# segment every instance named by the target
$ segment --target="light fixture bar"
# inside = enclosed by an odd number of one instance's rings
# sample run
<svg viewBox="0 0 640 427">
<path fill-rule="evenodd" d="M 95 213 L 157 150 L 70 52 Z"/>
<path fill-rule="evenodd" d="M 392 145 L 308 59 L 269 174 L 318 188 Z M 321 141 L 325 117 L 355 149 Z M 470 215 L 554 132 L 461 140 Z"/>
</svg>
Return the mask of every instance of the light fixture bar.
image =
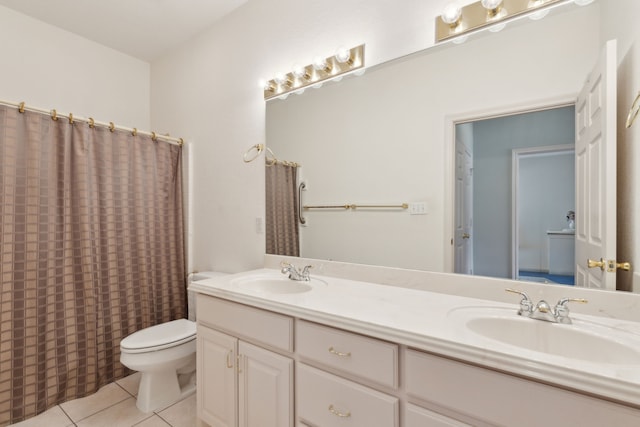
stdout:
<svg viewBox="0 0 640 427">
<path fill-rule="evenodd" d="M 299 67 L 291 72 L 268 81 L 264 86 L 264 99 L 267 100 L 281 96 L 334 78 L 359 69 L 364 67 L 364 44 L 348 49 L 341 49 L 336 55 L 315 61 L 314 63 L 303 67 Z"/>
<path fill-rule="evenodd" d="M 553 5 L 567 2 L 567 0 L 504 0 L 497 9 L 490 10 L 484 7 L 480 1 L 470 4 L 461 8 L 461 16 L 455 23 L 446 23 L 441 16 L 436 17 L 436 25 L 435 38 L 436 42 L 440 42 L 477 30 L 481 28 L 512 19 L 518 16 L 549 8 Z"/>
</svg>

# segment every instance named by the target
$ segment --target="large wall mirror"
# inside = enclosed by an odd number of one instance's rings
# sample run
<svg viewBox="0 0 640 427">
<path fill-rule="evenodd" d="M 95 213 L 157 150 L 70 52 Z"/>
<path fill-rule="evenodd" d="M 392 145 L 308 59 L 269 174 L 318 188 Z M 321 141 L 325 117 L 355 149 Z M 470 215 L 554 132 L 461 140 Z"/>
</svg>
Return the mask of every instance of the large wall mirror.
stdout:
<svg viewBox="0 0 640 427">
<path fill-rule="evenodd" d="M 456 190 L 456 141 L 466 136 L 475 140 L 473 151 L 478 155 L 483 151 L 481 145 L 498 139 L 516 141 L 525 132 L 542 147 L 562 147 L 566 151 L 573 142 L 575 100 L 602 48 L 600 1 L 583 7 L 571 4 L 555 10 L 544 19 L 513 25 L 500 32 L 472 37 L 465 44 L 439 46 L 368 69 L 364 75 L 326 84 L 320 90 L 308 89 L 304 94 L 267 102 L 267 145 L 278 159 L 299 163 L 298 180 L 305 183 L 300 202 L 308 206 L 345 205 L 350 204 L 392 207 L 344 209 L 309 209 L 302 212 L 307 223 L 299 226 L 300 255 L 304 257 L 423 270 L 468 273 L 510 278 L 518 277 L 513 270 L 513 198 L 512 169 L 514 152 L 523 148 L 516 143 L 501 147 L 499 164 L 486 163 L 485 167 L 499 175 L 493 175 L 494 185 L 470 196 L 476 212 L 485 211 L 503 223 L 500 232 L 483 227 L 473 246 L 474 271 L 465 271 L 456 260 L 455 242 L 456 200 L 464 196 L 461 189 Z M 552 209 L 545 205 L 545 213 L 552 223 L 538 224 L 541 230 L 567 231 L 573 227 L 566 217 L 575 207 L 569 190 Z M 538 114 L 529 130 L 504 122 L 499 137 L 485 132 L 508 118 L 519 121 L 529 113 Z M 522 173 L 536 163 L 522 161 Z M 533 250 L 541 260 L 547 247 Z M 548 123 L 536 121 L 555 113 Z M 541 261 L 538 268 L 548 270 L 548 265 Z M 548 155 L 556 163 L 562 159 Z"/>
</svg>

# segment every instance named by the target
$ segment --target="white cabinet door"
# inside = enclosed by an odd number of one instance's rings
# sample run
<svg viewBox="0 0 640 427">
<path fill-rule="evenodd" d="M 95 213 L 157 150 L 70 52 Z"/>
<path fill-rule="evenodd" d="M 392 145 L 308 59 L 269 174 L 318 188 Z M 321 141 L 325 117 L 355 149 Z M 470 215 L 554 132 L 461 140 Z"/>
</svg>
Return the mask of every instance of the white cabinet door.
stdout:
<svg viewBox="0 0 640 427">
<path fill-rule="evenodd" d="M 237 427 L 237 388 L 236 363 L 238 340 L 230 336 L 200 325 L 198 328 L 197 341 L 197 405 L 198 417 L 212 427 Z"/>
<path fill-rule="evenodd" d="M 244 342 L 240 340 L 239 345 L 238 371 L 239 387 L 239 427 L 293 427 L 293 360 Z"/>
</svg>

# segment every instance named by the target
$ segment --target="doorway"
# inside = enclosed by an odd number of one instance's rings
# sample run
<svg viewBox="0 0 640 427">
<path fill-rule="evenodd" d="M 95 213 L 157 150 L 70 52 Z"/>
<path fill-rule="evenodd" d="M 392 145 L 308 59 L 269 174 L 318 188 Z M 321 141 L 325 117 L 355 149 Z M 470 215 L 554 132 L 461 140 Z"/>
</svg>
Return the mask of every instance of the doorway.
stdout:
<svg viewBox="0 0 640 427">
<path fill-rule="evenodd" d="M 454 131 L 456 144 L 462 139 L 470 154 L 471 169 L 469 185 L 454 185 L 454 228 L 456 232 L 452 243 L 454 247 L 454 272 L 494 277 L 515 279 L 519 275 L 514 260 L 518 258 L 519 248 L 514 243 L 513 201 L 514 197 L 512 174 L 513 162 L 512 151 L 540 147 L 574 145 L 575 137 L 575 104 L 565 104 L 531 111 L 522 111 L 456 122 Z M 465 157 L 456 155 L 454 170 L 464 169 L 465 165 L 457 162 Z M 459 193 L 458 186 L 469 194 Z M 468 251 L 460 250 L 466 246 Z M 556 226 L 549 224 L 550 229 Z"/>
</svg>

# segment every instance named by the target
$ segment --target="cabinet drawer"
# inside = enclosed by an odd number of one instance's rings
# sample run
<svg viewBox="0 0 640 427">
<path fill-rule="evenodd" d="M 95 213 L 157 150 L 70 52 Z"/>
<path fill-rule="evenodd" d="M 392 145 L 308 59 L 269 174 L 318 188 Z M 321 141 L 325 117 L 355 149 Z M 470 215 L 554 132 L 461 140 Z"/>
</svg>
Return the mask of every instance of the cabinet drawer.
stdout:
<svg viewBox="0 0 640 427">
<path fill-rule="evenodd" d="M 226 332 L 237 337 L 289 352 L 293 352 L 293 319 L 287 316 L 216 298 L 205 295 L 199 294 L 197 300 L 198 323 Z"/>
<path fill-rule="evenodd" d="M 467 424 L 465 424 L 429 410 L 410 404 L 405 405 L 404 427 L 471 427 Z"/>
<path fill-rule="evenodd" d="M 490 424 L 527 426 L 536 427 L 541 425 L 541 419 L 552 417 L 554 425 L 571 425 L 584 427 L 619 426 L 640 426 L 640 410 L 525 379 L 414 350 L 407 350 L 406 355 L 405 384 L 409 399 L 435 403 L 436 405 Z"/>
<path fill-rule="evenodd" d="M 324 366 L 338 370 L 348 376 L 354 376 L 369 380 L 375 383 L 396 389 L 398 385 L 398 345 L 348 332 L 300 320 L 297 321 L 296 336 L 297 353 L 307 361 L 319 363 Z"/>
<path fill-rule="evenodd" d="M 302 364 L 298 364 L 297 375 L 298 407 L 298 414 L 302 421 L 317 426 L 329 426 L 394 427 L 399 427 L 399 409 L 398 399 L 309 366 Z"/>
</svg>

